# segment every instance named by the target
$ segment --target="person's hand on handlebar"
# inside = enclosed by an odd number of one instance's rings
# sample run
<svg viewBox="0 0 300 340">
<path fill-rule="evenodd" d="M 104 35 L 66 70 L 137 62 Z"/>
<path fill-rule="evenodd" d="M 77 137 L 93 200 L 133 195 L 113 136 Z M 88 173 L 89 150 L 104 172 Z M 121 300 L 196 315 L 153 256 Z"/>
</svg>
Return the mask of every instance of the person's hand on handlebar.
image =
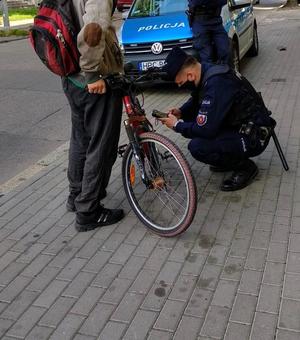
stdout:
<svg viewBox="0 0 300 340">
<path fill-rule="evenodd" d="M 174 115 L 171 113 L 170 113 L 167 118 L 161 118 L 159 119 L 162 123 L 163 124 L 167 126 L 168 128 L 173 129 L 176 124 L 178 120 L 178 118 Z"/>
<path fill-rule="evenodd" d="M 104 80 L 102 79 L 100 79 L 93 83 L 87 85 L 88 91 L 89 93 L 94 94 L 102 94 L 106 93 L 106 84 Z"/>
</svg>

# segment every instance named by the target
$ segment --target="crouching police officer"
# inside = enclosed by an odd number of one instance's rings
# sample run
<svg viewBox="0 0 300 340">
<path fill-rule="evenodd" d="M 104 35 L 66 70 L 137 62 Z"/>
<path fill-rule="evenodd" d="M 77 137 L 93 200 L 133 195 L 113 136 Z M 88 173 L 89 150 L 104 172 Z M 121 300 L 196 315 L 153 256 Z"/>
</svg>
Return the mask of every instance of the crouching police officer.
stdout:
<svg viewBox="0 0 300 340">
<path fill-rule="evenodd" d="M 221 184 L 221 191 L 232 191 L 241 189 L 247 186 L 258 173 L 258 169 L 255 163 L 249 159 L 262 153 L 268 145 L 272 130 L 277 123 L 270 117 L 261 97 L 246 79 L 235 73 L 226 65 L 201 64 L 194 58 L 188 55 L 177 46 L 167 56 L 164 68 L 170 79 L 174 80 L 179 87 L 190 82 L 196 87 L 189 100 L 180 108 L 170 109 L 168 117 L 160 120 L 167 126 L 185 137 L 191 139 L 188 148 L 194 158 L 204 163 L 211 165 L 210 170 L 218 172 L 233 171 L 232 175 Z"/>
<path fill-rule="evenodd" d="M 187 13 L 190 26 L 192 29 L 194 40 L 194 47 L 199 53 L 201 62 L 212 62 L 214 59 L 220 63 L 228 63 L 229 59 L 229 41 L 228 36 L 223 26 L 221 14 L 221 9 L 227 2 L 227 0 L 188 0 L 188 9 Z"/>
</svg>

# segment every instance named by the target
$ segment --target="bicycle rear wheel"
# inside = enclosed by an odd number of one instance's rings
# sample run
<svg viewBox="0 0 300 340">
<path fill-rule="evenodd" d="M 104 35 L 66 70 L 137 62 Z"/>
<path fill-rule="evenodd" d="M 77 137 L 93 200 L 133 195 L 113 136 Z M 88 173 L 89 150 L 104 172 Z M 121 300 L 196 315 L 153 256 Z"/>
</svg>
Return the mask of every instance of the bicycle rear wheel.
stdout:
<svg viewBox="0 0 300 340">
<path fill-rule="evenodd" d="M 132 149 L 129 144 L 124 154 L 122 165 L 122 175 L 124 188 L 128 199 L 133 210 L 140 220 L 150 229 L 157 234 L 168 237 L 175 236 L 185 231 L 190 225 L 193 220 L 197 206 L 197 194 L 195 181 L 188 163 L 180 150 L 172 141 L 165 137 L 156 133 L 150 132 L 139 135 L 140 144 L 141 160 L 149 181 L 148 186 L 142 181 L 141 174 Z"/>
</svg>

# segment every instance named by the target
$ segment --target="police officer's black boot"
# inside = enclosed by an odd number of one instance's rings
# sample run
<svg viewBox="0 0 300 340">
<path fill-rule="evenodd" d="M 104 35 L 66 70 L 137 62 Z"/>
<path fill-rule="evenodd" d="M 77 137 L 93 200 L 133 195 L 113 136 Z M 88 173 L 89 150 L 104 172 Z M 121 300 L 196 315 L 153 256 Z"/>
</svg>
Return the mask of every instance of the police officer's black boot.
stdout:
<svg viewBox="0 0 300 340">
<path fill-rule="evenodd" d="M 258 173 L 258 169 L 256 165 L 252 160 L 248 159 L 238 163 L 234 170 L 232 174 L 229 178 L 224 180 L 221 186 L 221 190 L 224 191 L 232 191 L 239 190 L 249 185 L 254 178 L 255 178 Z"/>
</svg>

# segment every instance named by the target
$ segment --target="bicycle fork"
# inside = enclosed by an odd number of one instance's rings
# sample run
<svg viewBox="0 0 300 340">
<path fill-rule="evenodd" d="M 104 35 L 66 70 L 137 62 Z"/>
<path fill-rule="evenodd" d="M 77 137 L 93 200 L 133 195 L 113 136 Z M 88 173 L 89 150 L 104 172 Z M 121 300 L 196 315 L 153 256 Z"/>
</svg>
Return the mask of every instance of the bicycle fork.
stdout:
<svg viewBox="0 0 300 340">
<path fill-rule="evenodd" d="M 127 118 L 124 122 L 125 128 L 129 141 L 130 144 L 132 148 L 134 157 L 137 165 L 139 169 L 143 183 L 149 188 L 150 182 L 145 170 L 143 161 L 142 160 L 142 156 L 140 146 L 135 133 L 131 125 L 130 124 L 128 119 Z"/>
</svg>

